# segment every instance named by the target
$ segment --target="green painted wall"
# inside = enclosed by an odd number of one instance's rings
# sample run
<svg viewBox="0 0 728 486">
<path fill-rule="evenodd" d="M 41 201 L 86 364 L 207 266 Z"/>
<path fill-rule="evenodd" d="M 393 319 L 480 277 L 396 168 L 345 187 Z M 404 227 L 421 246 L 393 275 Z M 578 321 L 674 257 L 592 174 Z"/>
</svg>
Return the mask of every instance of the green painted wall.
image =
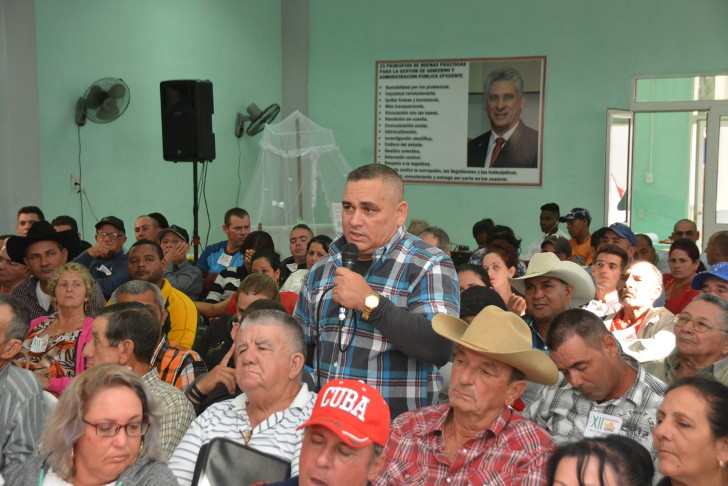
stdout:
<svg viewBox="0 0 728 486">
<path fill-rule="evenodd" d="M 473 244 L 470 232 L 473 222 L 485 216 L 513 226 L 525 246 L 538 235 L 538 206 L 555 200 L 564 212 L 575 206 L 587 207 L 594 215 L 593 230 L 602 225 L 606 108 L 628 108 L 632 76 L 641 75 L 689 74 L 728 71 L 724 48 L 728 39 L 725 21 L 728 16 L 728 2 L 717 0 L 686 2 L 682 0 L 555 0 L 545 1 L 525 0 L 499 1 L 373 0 L 362 2 L 335 0 L 311 0 L 310 27 L 310 103 L 312 120 L 334 130 L 345 157 L 355 166 L 373 161 L 375 61 L 390 60 L 548 55 L 545 108 L 543 187 L 539 188 L 514 188 L 475 186 L 408 185 L 405 193 L 410 205 L 410 218 L 424 219 L 445 229 L 456 243 Z"/>
<path fill-rule="evenodd" d="M 235 114 L 253 101 L 262 107 L 280 101 L 281 83 L 280 2 L 263 0 L 62 0 L 36 0 L 37 39 L 41 132 L 42 206 L 49 218 L 64 213 L 79 218 L 79 197 L 70 188 L 70 174 L 78 172 L 78 138 L 73 116 L 75 102 L 93 81 L 106 76 L 123 78 L 131 88 L 131 102 L 126 112 L 114 122 L 102 125 L 89 122 L 80 131 L 84 185 L 97 217 L 114 214 L 125 220 L 128 234 L 133 234 L 132 224 L 138 215 L 161 210 L 171 222 L 192 229 L 192 165 L 188 163 L 173 164 L 162 159 L 159 81 L 174 79 L 210 79 L 214 86 L 215 112 L 212 125 L 216 134 L 217 159 L 209 166 L 207 198 L 212 219 L 211 243 L 222 239 L 222 213 L 236 204 L 238 153 L 238 141 L 233 134 Z M 241 141 L 243 187 L 257 159 L 259 136 L 254 139 L 245 136 Z M 91 238 L 94 231 L 90 213 L 85 204 L 85 238 Z M 207 224 L 204 206 L 201 211 L 200 233 L 204 240 Z"/>
</svg>

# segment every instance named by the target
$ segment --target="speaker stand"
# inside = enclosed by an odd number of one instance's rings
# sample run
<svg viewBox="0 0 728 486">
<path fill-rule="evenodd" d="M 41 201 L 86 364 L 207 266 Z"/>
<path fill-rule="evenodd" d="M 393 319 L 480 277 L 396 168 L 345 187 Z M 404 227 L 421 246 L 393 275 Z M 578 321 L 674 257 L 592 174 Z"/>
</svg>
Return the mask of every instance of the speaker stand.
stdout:
<svg viewBox="0 0 728 486">
<path fill-rule="evenodd" d="M 198 233 L 199 229 L 198 213 L 199 211 L 198 194 L 199 190 L 198 185 L 198 176 L 197 163 L 202 164 L 203 168 L 206 161 L 195 161 L 192 163 L 193 169 L 193 228 L 192 239 L 194 250 L 194 259 L 196 264 L 199 256 L 200 237 Z"/>
</svg>

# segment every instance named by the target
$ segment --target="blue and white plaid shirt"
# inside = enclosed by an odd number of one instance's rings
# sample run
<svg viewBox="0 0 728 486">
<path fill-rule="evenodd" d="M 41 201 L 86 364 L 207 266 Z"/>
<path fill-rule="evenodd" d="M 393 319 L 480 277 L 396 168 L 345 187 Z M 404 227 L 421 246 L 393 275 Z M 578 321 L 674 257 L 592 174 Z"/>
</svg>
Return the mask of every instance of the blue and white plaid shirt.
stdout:
<svg viewBox="0 0 728 486">
<path fill-rule="evenodd" d="M 341 248 L 346 241 L 341 235 L 331 244 L 329 253 L 311 269 L 302 287 L 294 315 L 303 325 L 308 345 L 317 344 L 316 355 L 313 360 L 315 378 L 320 372 L 320 386 L 335 378 L 359 379 L 378 389 L 387 401 L 394 416 L 406 411 L 437 403 L 441 380 L 438 367 L 406 355 L 369 322 L 361 318 L 361 312 L 349 310 L 341 331 L 338 316 L 340 305 L 332 299 L 333 281 L 336 269 L 341 265 Z M 428 322 L 437 314 L 459 315 L 459 294 L 456 274 L 451 259 L 443 252 L 426 244 L 400 227 L 387 244 L 374 252 L 371 265 L 364 277 L 373 290 L 399 308 L 426 316 Z"/>
</svg>

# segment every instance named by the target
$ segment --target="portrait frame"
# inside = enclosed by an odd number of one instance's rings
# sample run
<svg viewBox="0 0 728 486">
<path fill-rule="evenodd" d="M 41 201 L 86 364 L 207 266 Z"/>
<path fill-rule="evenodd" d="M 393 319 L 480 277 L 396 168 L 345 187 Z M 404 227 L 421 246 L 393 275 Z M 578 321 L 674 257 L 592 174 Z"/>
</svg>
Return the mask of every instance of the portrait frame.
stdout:
<svg viewBox="0 0 728 486">
<path fill-rule="evenodd" d="M 406 182 L 415 183 L 520 186 L 541 186 L 543 166 L 543 139 L 547 56 L 530 56 L 526 57 L 388 61 L 376 61 L 375 146 L 375 161 L 389 166 L 398 171 Z M 522 104 L 504 103 L 510 98 L 507 91 L 500 96 L 500 104 L 487 113 L 483 88 L 489 73 L 504 68 L 515 69 L 523 80 Z M 499 88 L 514 86 L 512 82 L 499 79 L 491 84 Z M 491 141 L 489 133 L 497 133 L 503 130 L 503 141 Z M 501 146 L 496 157 L 492 158 L 495 143 Z M 497 128 L 491 131 L 491 116 Z M 492 100 L 496 96 L 491 87 Z M 486 166 L 486 158 L 492 162 Z"/>
</svg>

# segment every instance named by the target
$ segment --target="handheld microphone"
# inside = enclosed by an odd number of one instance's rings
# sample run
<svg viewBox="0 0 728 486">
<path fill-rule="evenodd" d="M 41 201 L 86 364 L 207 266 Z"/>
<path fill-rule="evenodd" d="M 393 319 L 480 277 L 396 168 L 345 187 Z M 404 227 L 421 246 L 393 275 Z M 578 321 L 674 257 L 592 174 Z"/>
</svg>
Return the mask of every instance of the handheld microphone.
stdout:
<svg viewBox="0 0 728 486">
<path fill-rule="evenodd" d="M 348 243 L 343 246 L 342 251 L 342 266 L 352 271 L 354 267 L 358 258 L 358 247 L 353 243 Z M 347 309 L 345 307 L 341 306 L 339 310 L 339 323 L 341 324 L 345 321 L 347 313 Z"/>
</svg>

